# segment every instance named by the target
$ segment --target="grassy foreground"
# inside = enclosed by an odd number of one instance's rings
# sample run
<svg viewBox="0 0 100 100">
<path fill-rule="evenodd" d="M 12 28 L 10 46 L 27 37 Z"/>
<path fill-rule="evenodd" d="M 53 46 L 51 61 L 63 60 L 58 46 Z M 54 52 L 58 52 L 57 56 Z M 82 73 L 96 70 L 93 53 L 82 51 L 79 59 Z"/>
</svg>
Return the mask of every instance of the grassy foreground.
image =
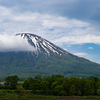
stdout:
<svg viewBox="0 0 100 100">
<path fill-rule="evenodd" d="M 23 93 L 19 93 L 15 91 L 17 90 L 12 90 L 0 89 L 0 98 L 56 98 L 56 96 L 44 95 L 38 95 L 31 93 L 29 92 L 31 91 L 26 91 Z"/>
<path fill-rule="evenodd" d="M 28 95 L 30 94 L 26 95 L 21 96 L 23 95 L 21 95 L 8 93 L 9 94 L 4 95 L 0 95 L 0 98 L 16 98 L 14 99 L 19 98 L 56 98 L 54 99 L 60 98 L 58 99 L 63 98 L 100 98 L 100 96 L 53 96 L 39 95 Z"/>
<path fill-rule="evenodd" d="M 16 93 L 16 91 L 14 90 L 10 91 L 12 90 L 8 91 L 10 90 L 0 90 L 0 98 L 100 98 L 100 96 L 60 96 L 46 95 L 38 95 L 31 93 L 25 92 L 27 93 L 22 94 L 24 93 Z"/>
<path fill-rule="evenodd" d="M 0 98 L 57 98 L 53 96 L 38 95 L 33 95 L 29 94 L 31 95 L 27 94 L 29 95 L 23 95 L 17 94 L 7 93 L 9 94 L 1 95 L 0 94 Z"/>
</svg>

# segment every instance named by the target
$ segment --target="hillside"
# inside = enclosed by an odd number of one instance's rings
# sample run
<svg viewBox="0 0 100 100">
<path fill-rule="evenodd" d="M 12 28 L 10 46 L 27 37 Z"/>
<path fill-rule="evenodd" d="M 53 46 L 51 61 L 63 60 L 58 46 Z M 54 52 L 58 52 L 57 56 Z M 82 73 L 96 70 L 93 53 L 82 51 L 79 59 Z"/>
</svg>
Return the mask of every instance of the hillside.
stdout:
<svg viewBox="0 0 100 100">
<path fill-rule="evenodd" d="M 73 75 L 75 76 L 84 77 L 95 76 L 100 77 L 100 65 L 96 63 L 95 63 L 83 58 L 81 58 L 70 53 L 62 49 L 50 42 L 36 35 L 23 33 L 21 34 L 17 34 L 17 36 L 21 36 L 22 38 L 27 40 L 29 44 L 30 44 L 36 48 L 36 50 L 34 51 L 28 52 L 30 51 L 22 52 L 24 51 L 14 52 L 0 52 L 0 78 L 5 77 L 9 75 L 15 75 L 15 74 L 19 76 L 19 78 L 28 78 L 29 76 L 33 77 L 37 74 L 45 75 L 60 74 L 64 75 L 65 76 L 69 76 Z"/>
</svg>

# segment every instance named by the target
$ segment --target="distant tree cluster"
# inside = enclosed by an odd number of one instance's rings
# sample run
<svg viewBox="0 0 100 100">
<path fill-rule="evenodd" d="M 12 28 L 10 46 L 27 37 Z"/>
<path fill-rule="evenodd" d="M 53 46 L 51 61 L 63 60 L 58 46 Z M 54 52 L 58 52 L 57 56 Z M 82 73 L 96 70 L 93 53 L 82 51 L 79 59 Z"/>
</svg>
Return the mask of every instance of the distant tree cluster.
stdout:
<svg viewBox="0 0 100 100">
<path fill-rule="evenodd" d="M 2 88 L 5 89 L 11 89 L 15 90 L 16 89 L 18 93 L 23 93 L 24 89 L 25 91 L 29 90 L 33 93 L 35 94 L 48 95 L 65 96 L 83 96 L 96 95 L 100 95 L 100 79 L 96 77 L 90 76 L 92 77 L 86 78 L 82 77 L 82 78 L 71 76 L 69 78 L 62 76 L 64 75 L 58 74 L 60 75 L 53 75 L 49 76 L 41 77 L 41 75 L 36 75 L 35 78 L 31 78 L 30 76 L 27 80 L 25 80 L 21 87 L 19 84 L 18 86 L 18 77 L 17 75 L 11 76 L 6 77 L 5 80 L 5 84 L 4 86 L 0 86 L 1 90 Z"/>
<path fill-rule="evenodd" d="M 90 78 L 77 78 L 73 76 L 72 76 L 68 78 L 64 77 L 65 76 L 58 74 L 60 75 L 54 75 L 41 78 L 41 76 L 37 75 L 34 79 L 32 78 L 31 77 L 24 81 L 24 82 L 23 86 L 25 90 L 31 90 L 35 93 L 39 93 L 51 95 L 67 96 L 81 96 L 96 95 L 100 95 L 100 79 L 99 79 L 96 77 L 91 76 Z"/>
<path fill-rule="evenodd" d="M 15 76 L 9 76 L 5 78 L 5 82 L 4 85 L 1 85 L 0 83 L 0 89 L 16 89 L 16 87 L 18 84 L 18 80 L 19 80 L 17 75 L 13 75 Z"/>
</svg>

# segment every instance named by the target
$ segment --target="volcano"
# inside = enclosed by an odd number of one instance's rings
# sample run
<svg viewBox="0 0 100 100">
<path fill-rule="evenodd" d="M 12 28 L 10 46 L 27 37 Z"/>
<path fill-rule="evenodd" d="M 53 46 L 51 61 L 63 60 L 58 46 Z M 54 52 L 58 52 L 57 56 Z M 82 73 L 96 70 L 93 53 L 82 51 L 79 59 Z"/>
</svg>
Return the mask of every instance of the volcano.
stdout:
<svg viewBox="0 0 100 100">
<path fill-rule="evenodd" d="M 79 57 L 72 54 L 66 51 L 59 47 L 47 40 L 41 37 L 34 34 L 26 33 L 20 33 L 15 35 L 16 37 L 18 36 L 24 40 L 25 39 L 29 44 L 30 45 L 34 48 L 33 51 L 29 51 L 9 52 L 0 52 L 0 74 L 1 78 L 10 75 L 18 75 L 18 77 L 24 79 L 30 77 L 34 77 L 36 74 L 47 75 L 45 76 L 50 75 L 55 74 L 53 75 L 60 74 L 61 74 L 67 77 L 72 75 L 75 76 L 84 77 L 95 76 L 100 77 L 100 65 L 96 63 L 90 61 L 84 58 Z"/>
</svg>

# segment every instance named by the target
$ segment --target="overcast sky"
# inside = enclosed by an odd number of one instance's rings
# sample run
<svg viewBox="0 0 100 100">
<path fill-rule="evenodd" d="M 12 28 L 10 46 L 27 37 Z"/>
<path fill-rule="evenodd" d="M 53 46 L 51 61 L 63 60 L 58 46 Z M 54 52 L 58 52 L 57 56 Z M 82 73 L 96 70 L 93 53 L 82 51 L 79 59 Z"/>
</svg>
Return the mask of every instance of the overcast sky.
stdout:
<svg viewBox="0 0 100 100">
<path fill-rule="evenodd" d="M 27 43 L 28 42 L 21 40 L 23 39 L 15 38 L 15 34 L 23 32 L 27 33 L 32 33 L 40 36 L 52 42 L 58 46 L 66 50 L 71 53 L 72 53 L 81 57 L 84 57 L 98 63 L 100 63 L 100 0 L 0 0 L 0 51 L 28 50 L 28 51 L 32 49 Z"/>
</svg>

